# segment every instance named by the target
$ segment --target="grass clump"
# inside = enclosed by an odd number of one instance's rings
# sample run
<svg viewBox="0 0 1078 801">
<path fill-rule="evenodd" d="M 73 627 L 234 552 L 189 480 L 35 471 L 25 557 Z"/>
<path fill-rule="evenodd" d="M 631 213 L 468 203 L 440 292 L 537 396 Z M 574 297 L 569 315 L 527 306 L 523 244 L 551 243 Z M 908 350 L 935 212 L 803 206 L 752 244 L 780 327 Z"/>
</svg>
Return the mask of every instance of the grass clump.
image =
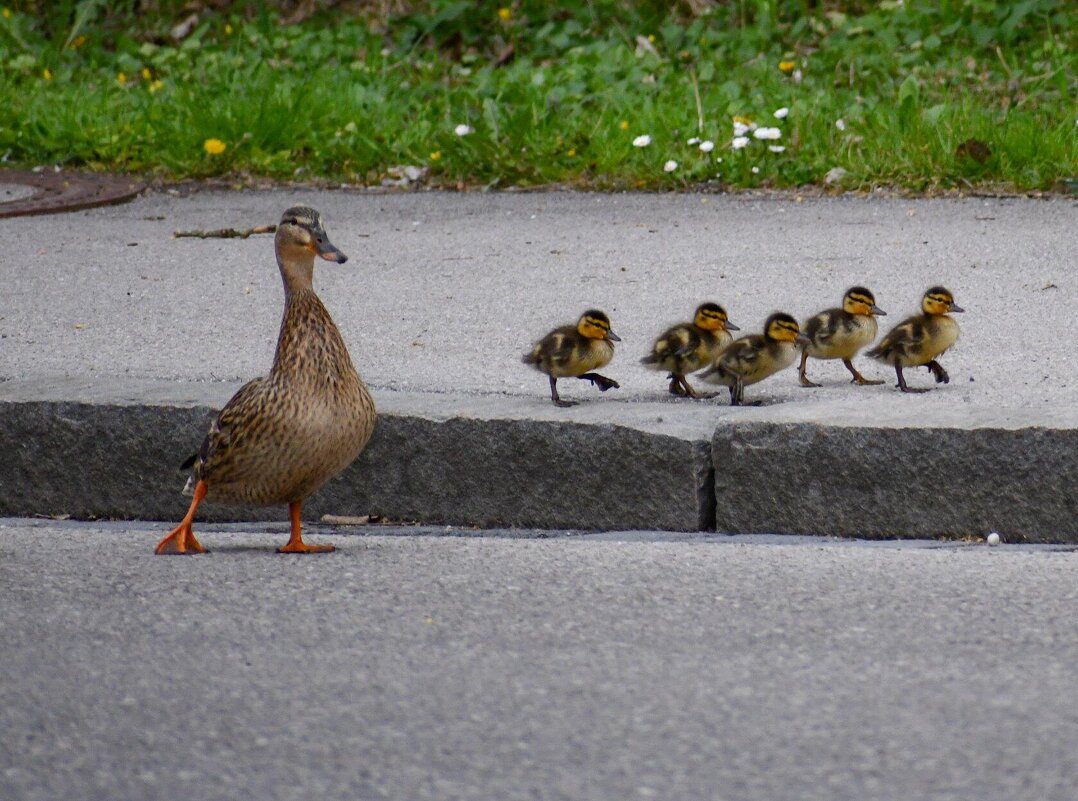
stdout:
<svg viewBox="0 0 1078 801">
<path fill-rule="evenodd" d="M 142 172 L 169 178 L 232 175 L 319 178 L 376 185 L 398 164 L 420 167 L 434 184 L 500 186 L 558 183 L 599 188 L 675 188 L 710 183 L 728 187 L 790 187 L 821 183 L 829 175 L 848 189 L 888 185 L 922 191 L 969 187 L 1047 191 L 1078 172 L 1075 89 L 1078 6 L 1046 0 L 998 3 L 979 0 L 804 3 L 760 0 L 718 5 L 701 0 L 682 6 L 657 3 L 432 0 L 381 6 L 334 4 L 308 15 L 266 4 L 214 2 L 191 12 L 192 4 L 116 2 L 72 0 L 40 5 L 12 2 L 0 15 L 0 157 L 14 164 L 48 163 Z M 632 145 L 643 134 L 651 144 Z"/>
</svg>

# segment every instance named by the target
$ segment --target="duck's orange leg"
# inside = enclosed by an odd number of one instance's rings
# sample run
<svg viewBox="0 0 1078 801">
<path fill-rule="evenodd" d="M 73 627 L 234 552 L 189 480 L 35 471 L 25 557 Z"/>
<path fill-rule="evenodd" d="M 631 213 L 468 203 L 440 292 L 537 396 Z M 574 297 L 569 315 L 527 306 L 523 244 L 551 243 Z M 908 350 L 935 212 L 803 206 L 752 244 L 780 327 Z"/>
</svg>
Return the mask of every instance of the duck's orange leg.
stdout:
<svg viewBox="0 0 1078 801">
<path fill-rule="evenodd" d="M 178 526 L 169 533 L 157 546 L 155 550 L 155 554 L 174 554 L 183 555 L 197 553 L 205 553 L 206 549 L 201 545 L 193 533 L 192 524 L 197 508 L 207 493 L 207 486 L 205 482 L 200 480 L 195 487 L 193 500 L 186 515 Z"/>
<path fill-rule="evenodd" d="M 291 502 L 289 507 L 291 522 L 291 536 L 287 544 L 278 548 L 277 553 L 307 553 L 330 552 L 335 550 L 335 546 L 327 544 L 317 545 L 310 545 L 303 542 L 301 533 L 302 529 L 301 518 L 302 502 Z"/>
</svg>

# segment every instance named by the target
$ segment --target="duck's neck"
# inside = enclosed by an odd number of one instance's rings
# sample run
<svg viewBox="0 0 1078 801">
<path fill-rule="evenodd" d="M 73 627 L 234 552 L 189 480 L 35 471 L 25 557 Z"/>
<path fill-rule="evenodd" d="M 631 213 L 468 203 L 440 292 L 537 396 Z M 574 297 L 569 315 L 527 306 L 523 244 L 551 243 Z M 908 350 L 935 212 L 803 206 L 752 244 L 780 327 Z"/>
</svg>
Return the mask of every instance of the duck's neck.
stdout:
<svg viewBox="0 0 1078 801">
<path fill-rule="evenodd" d="M 329 313 L 311 287 L 299 288 L 289 285 L 286 279 L 285 306 L 271 375 L 284 378 L 300 375 L 310 382 L 336 385 L 342 380 L 357 377 L 345 344 Z"/>
</svg>

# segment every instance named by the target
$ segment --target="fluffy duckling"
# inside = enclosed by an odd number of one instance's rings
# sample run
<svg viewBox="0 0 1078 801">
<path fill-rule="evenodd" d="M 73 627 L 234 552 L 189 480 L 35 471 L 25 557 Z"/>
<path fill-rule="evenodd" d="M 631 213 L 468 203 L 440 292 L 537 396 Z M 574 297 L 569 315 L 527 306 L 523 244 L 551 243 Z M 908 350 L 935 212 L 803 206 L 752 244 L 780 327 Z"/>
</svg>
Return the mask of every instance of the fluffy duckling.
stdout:
<svg viewBox="0 0 1078 801">
<path fill-rule="evenodd" d="M 850 361 L 859 351 L 874 340 L 878 332 L 878 325 L 875 316 L 887 314 L 876 305 L 874 295 L 864 287 L 856 286 L 847 290 L 844 296 L 842 308 L 832 308 L 819 313 L 808 320 L 803 329 L 809 343 L 803 351 L 799 369 L 800 385 L 807 387 L 821 386 L 807 378 L 806 365 L 809 357 L 820 359 L 841 359 L 853 377 L 851 382 L 860 385 L 876 385 L 885 383 L 881 380 L 870 380 L 863 377 Z"/>
<path fill-rule="evenodd" d="M 157 545 L 156 554 L 204 553 L 191 528 L 197 508 L 204 499 L 265 505 L 287 504 L 291 515 L 291 537 L 278 552 L 299 553 L 332 551 L 334 546 L 304 544 L 301 531 L 301 508 L 305 499 L 352 462 L 366 446 L 377 418 L 374 403 L 352 363 L 342 337 L 312 286 L 315 255 L 330 262 L 344 263 L 347 257 L 328 240 L 318 211 L 298 205 L 285 211 L 275 234 L 275 252 L 285 291 L 284 311 L 273 365 L 268 375 L 248 382 L 231 398 L 212 423 L 198 453 L 183 466 L 194 466 L 185 492 L 194 496 L 184 520 Z"/>
<path fill-rule="evenodd" d="M 903 367 L 925 366 L 931 371 L 937 383 L 949 383 L 949 376 L 945 370 L 935 359 L 951 347 L 959 337 L 959 325 L 948 313 L 959 313 L 965 311 L 956 304 L 952 293 L 941 285 L 927 289 L 922 299 L 922 314 L 908 318 L 893 328 L 873 350 L 867 352 L 868 356 L 895 367 L 899 389 L 903 392 L 927 392 L 930 388 L 913 388 L 907 386 L 903 374 Z"/>
<path fill-rule="evenodd" d="M 589 381 L 601 391 L 620 387 L 617 382 L 593 371 L 609 363 L 614 353 L 614 343 L 621 340 L 611 329 L 610 320 L 604 312 L 593 309 L 585 312 L 579 319 L 576 325 L 566 325 L 553 330 L 536 343 L 532 349 L 521 358 L 523 362 L 548 375 L 552 402 L 559 407 L 574 406 L 575 402 L 561 400 L 557 390 L 557 379 L 563 377 L 574 377 Z"/>
<path fill-rule="evenodd" d="M 750 335 L 737 339 L 724 350 L 712 366 L 698 374 L 699 378 L 709 383 L 728 386 L 730 390 L 731 405 L 742 405 L 744 386 L 756 383 L 791 365 L 796 360 L 798 351 L 809 342 L 802 333 L 795 318 L 788 314 L 777 311 L 766 320 L 763 335 Z"/>
<path fill-rule="evenodd" d="M 666 330 L 654 343 L 650 354 L 641 359 L 641 363 L 650 369 L 668 372 L 670 381 L 669 390 L 671 394 L 695 398 L 700 397 L 686 380 L 685 374 L 693 372 L 713 363 L 720 353 L 734 339 L 728 331 L 736 331 L 740 329 L 728 321 L 727 313 L 720 305 L 708 302 L 700 305 L 696 310 L 693 321 L 676 325 Z"/>
</svg>

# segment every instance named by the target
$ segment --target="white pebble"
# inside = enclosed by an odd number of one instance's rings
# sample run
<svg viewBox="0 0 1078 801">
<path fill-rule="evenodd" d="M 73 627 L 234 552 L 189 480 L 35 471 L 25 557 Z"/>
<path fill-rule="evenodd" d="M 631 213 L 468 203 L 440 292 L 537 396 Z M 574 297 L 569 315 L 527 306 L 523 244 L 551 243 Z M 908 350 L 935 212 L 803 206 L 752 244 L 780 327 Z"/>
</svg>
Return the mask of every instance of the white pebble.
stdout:
<svg viewBox="0 0 1078 801">
<path fill-rule="evenodd" d="M 995 532 L 990 532 L 986 539 L 988 546 L 996 546 L 1000 544 L 1001 540 L 999 534 Z"/>
</svg>

